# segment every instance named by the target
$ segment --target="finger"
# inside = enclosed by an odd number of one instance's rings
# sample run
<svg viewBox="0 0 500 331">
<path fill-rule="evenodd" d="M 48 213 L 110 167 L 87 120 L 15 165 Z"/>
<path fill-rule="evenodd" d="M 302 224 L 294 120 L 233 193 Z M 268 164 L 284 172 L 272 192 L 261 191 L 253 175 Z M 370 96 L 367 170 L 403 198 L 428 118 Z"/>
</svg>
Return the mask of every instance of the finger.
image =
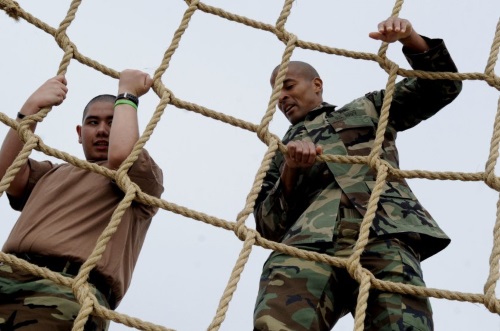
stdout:
<svg viewBox="0 0 500 331">
<path fill-rule="evenodd" d="M 294 157 L 294 161 L 298 163 L 302 163 L 304 161 L 302 161 L 304 153 L 304 143 L 301 141 L 296 141 L 296 149 Z"/>
<path fill-rule="evenodd" d="M 149 74 L 146 74 L 146 76 L 144 82 L 144 86 L 147 90 L 148 89 L 152 86 L 153 81 Z"/>
<path fill-rule="evenodd" d="M 296 152 L 296 147 L 295 142 L 291 142 L 287 144 L 287 149 L 288 157 L 292 160 L 294 160 Z"/>
<path fill-rule="evenodd" d="M 315 163 L 316 153 L 316 148 L 315 146 L 312 142 L 308 144 L 309 154 L 309 156 L 307 160 L 307 163 L 311 165 Z"/>
<path fill-rule="evenodd" d="M 67 93 L 68 89 L 65 83 L 61 81 L 60 83 L 59 81 L 58 87 L 63 93 Z"/>
<path fill-rule="evenodd" d="M 319 145 L 317 146 L 316 147 L 316 154 L 318 155 L 322 155 L 323 153 L 323 147 Z"/>
<path fill-rule="evenodd" d="M 382 33 L 385 34 L 385 33 L 393 31 L 393 23 L 394 19 L 393 18 L 389 18 L 383 22 L 384 29 Z"/>
<path fill-rule="evenodd" d="M 308 146 L 306 142 L 300 142 L 300 149 L 297 150 L 297 152 L 295 160 L 302 165 L 306 163 L 309 157 L 309 151 Z"/>
<path fill-rule="evenodd" d="M 386 21 L 382 21 L 384 22 L 380 22 L 377 27 L 380 34 L 381 32 L 381 34 L 385 33 L 386 29 Z"/>
<path fill-rule="evenodd" d="M 55 80 L 65 85 L 67 84 L 67 82 L 65 76 L 61 74 L 62 75 L 58 75 L 54 77 L 54 81 Z"/>
<path fill-rule="evenodd" d="M 371 32 L 370 34 L 369 32 L 369 37 L 376 40 L 383 40 L 384 36 L 382 33 L 378 32 Z"/>
<path fill-rule="evenodd" d="M 401 25 L 401 32 L 405 33 L 405 32 L 409 31 L 410 33 L 412 28 L 410 22 L 406 20 L 402 20 Z"/>
<path fill-rule="evenodd" d="M 401 30 L 401 22 L 398 18 L 398 20 L 394 20 L 393 23 L 393 28 L 395 32 L 400 32 Z"/>
</svg>

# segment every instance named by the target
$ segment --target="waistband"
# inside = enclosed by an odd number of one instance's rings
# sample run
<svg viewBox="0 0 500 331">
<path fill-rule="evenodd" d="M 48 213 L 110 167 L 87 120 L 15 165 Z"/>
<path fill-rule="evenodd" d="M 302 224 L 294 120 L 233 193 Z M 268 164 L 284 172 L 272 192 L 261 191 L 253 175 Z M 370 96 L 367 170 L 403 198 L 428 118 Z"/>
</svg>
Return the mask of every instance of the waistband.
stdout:
<svg viewBox="0 0 500 331">
<path fill-rule="evenodd" d="M 77 275 L 83 263 L 71 261 L 60 257 L 49 256 L 27 253 L 14 253 L 15 256 L 25 260 L 40 267 L 45 267 L 55 272 L 68 274 L 73 276 Z M 111 309 L 116 309 L 116 301 L 115 296 L 111 288 L 108 284 L 104 276 L 99 272 L 95 270 L 91 270 L 88 281 L 102 294 L 107 301 Z"/>
</svg>

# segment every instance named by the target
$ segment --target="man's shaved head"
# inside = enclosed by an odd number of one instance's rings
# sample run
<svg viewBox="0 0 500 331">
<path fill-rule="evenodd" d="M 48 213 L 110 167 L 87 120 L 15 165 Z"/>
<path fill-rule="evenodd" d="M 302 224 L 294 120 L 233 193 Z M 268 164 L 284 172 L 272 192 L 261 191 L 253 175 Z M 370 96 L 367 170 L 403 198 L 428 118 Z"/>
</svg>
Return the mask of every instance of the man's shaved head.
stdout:
<svg viewBox="0 0 500 331">
<path fill-rule="evenodd" d="M 83 112 L 83 116 L 82 121 L 84 121 L 89 108 L 91 105 L 97 102 L 107 102 L 112 103 L 114 104 L 116 96 L 108 94 L 101 94 L 103 95 L 99 95 L 90 100 L 86 106 L 85 107 Z"/>
<path fill-rule="evenodd" d="M 313 80 L 315 78 L 320 78 L 319 74 L 314 67 L 309 64 L 305 62 L 299 61 L 290 61 L 288 67 L 288 71 L 294 71 L 294 73 L 300 76 L 305 79 L 309 80 Z M 271 79 L 271 83 L 273 86 L 279 70 L 280 65 L 275 67 L 272 73 Z"/>
</svg>

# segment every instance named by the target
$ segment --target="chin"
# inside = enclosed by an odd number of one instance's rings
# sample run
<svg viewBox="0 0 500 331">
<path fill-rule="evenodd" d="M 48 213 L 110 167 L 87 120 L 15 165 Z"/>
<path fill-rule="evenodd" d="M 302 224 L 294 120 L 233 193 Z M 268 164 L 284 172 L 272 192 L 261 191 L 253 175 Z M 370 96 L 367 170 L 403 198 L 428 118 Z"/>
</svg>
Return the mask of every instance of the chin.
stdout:
<svg viewBox="0 0 500 331">
<path fill-rule="evenodd" d="M 89 157 L 88 156 L 87 161 L 91 162 L 95 162 L 106 161 L 107 159 L 107 154 L 106 156 L 98 155 L 94 155 Z"/>
</svg>

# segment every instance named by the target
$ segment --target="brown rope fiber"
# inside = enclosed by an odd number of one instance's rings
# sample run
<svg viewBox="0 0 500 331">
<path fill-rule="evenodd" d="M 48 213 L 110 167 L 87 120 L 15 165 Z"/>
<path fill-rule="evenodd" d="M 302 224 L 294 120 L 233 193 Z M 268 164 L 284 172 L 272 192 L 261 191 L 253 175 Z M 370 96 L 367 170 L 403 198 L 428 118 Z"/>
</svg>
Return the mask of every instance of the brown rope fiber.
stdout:
<svg viewBox="0 0 500 331">
<path fill-rule="evenodd" d="M 233 232 L 243 244 L 208 330 L 218 330 L 223 322 L 243 271 L 254 246 L 280 251 L 290 255 L 331 264 L 338 267 L 346 268 L 350 274 L 360 285 L 354 324 L 354 331 L 363 331 L 366 306 L 370 290 L 374 288 L 386 291 L 482 304 L 493 313 L 500 314 L 500 302 L 495 295 L 496 286 L 499 279 L 500 241 L 500 198 L 497 207 L 489 274 L 484 286 L 484 293 L 462 293 L 445 290 L 412 286 L 379 280 L 360 265 L 360 257 L 368 240 L 369 229 L 375 216 L 377 205 L 387 177 L 482 182 L 493 190 L 500 192 L 500 179 L 494 171 L 499 156 L 500 134 L 500 99 L 498 105 L 490 146 L 489 155 L 484 172 L 437 172 L 395 169 L 380 158 L 384 136 L 388 123 L 390 105 L 398 76 L 431 79 L 476 80 L 483 81 L 500 92 L 500 77 L 494 72 L 500 47 L 500 19 L 496 29 L 484 73 L 474 73 L 428 72 L 402 69 L 387 57 L 388 44 L 383 42 L 377 54 L 349 51 L 303 40 L 288 31 L 286 26 L 295 2 L 291 0 L 283 0 L 283 7 L 274 25 L 261 22 L 228 12 L 196 0 L 185 0 L 186 9 L 178 27 L 153 76 L 153 89 L 160 99 L 153 115 L 131 153 L 118 170 L 114 171 L 80 159 L 46 145 L 41 138 L 30 130 L 30 124 L 42 122 L 45 117 L 50 115 L 51 108 L 44 109 L 35 115 L 27 116 L 18 123 L 0 111 L 0 122 L 18 131 L 24 146 L 0 182 L 0 196 L 5 192 L 21 167 L 26 163 L 32 151 L 36 150 L 77 166 L 113 179 L 124 193 L 124 197 L 114 212 L 106 228 L 99 238 L 93 251 L 74 279 L 62 276 L 47 269 L 32 265 L 11 255 L 0 252 L 0 261 L 14 265 L 23 270 L 71 288 L 81 306 L 73 327 L 73 331 L 82 331 L 88 318 L 92 314 L 141 330 L 173 330 L 112 311 L 100 305 L 90 289 L 88 281 L 90 272 L 95 268 L 118 226 L 125 211 L 134 200 L 147 204 Z M 251 215 L 266 172 L 276 151 L 286 152 L 286 148 L 277 136 L 268 129 L 274 117 L 279 96 L 292 54 L 297 48 L 356 59 L 376 62 L 388 75 L 384 102 L 373 148 L 369 157 L 322 155 L 316 159 L 320 162 L 327 162 L 367 164 L 377 171 L 377 178 L 360 231 L 360 235 L 352 256 L 347 259 L 334 258 L 326 255 L 302 250 L 262 238 L 258 232 L 246 225 L 247 218 Z M 126 174 L 152 135 L 165 110 L 169 104 L 254 133 L 268 147 L 243 206 L 234 221 L 222 219 L 147 195 Z M 272 34 L 284 44 L 281 62 L 266 112 L 259 123 L 251 123 L 178 98 L 164 84 L 162 80 L 193 16 L 198 11 Z M 76 17 L 81 0 L 73 0 L 58 28 L 54 28 L 28 13 L 13 0 L 0 0 L 0 8 L 14 20 L 23 20 L 52 36 L 55 42 L 63 52 L 57 74 L 65 74 L 73 59 L 110 77 L 118 78 L 118 72 L 80 53 L 66 32 Z M 390 15 L 398 16 L 404 0 L 397 0 Z"/>
</svg>

